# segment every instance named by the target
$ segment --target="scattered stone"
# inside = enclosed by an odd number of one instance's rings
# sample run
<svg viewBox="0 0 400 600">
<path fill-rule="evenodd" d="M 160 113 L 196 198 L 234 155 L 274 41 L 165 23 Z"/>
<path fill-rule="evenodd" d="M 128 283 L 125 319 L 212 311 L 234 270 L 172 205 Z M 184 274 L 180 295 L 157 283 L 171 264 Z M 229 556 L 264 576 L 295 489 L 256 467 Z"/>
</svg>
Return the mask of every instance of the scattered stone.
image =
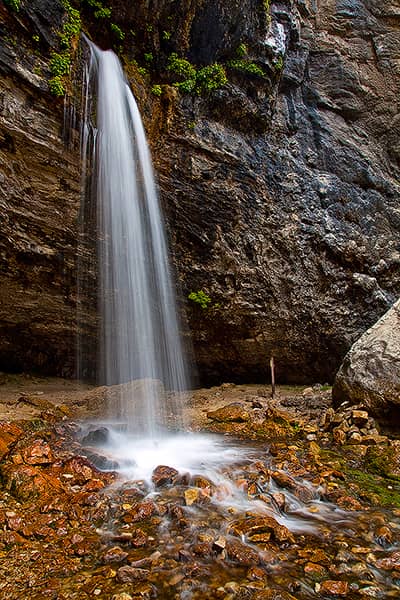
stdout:
<svg viewBox="0 0 400 600">
<path fill-rule="evenodd" d="M 320 593 L 338 597 L 344 597 L 348 595 L 349 587 L 347 581 L 342 581 L 326 580 L 321 583 Z"/>
<path fill-rule="evenodd" d="M 150 571 L 146 569 L 141 568 L 133 567 L 126 565 L 127 566 L 120 567 L 117 572 L 117 576 L 118 580 L 122 583 L 130 583 L 138 581 L 145 581 L 150 576 Z"/>
<path fill-rule="evenodd" d="M 155 468 L 152 475 L 152 481 L 156 487 L 161 487 L 167 485 L 173 484 L 179 473 L 175 468 L 167 466 L 161 465 Z"/>
<path fill-rule="evenodd" d="M 128 554 L 126 551 L 122 550 L 119 546 L 116 546 L 111 548 L 103 555 L 103 559 L 104 563 L 117 563 L 122 562 L 127 558 Z"/>
<path fill-rule="evenodd" d="M 233 403 L 219 409 L 212 411 L 207 412 L 207 418 L 219 422 L 246 422 L 250 420 L 250 415 L 248 411 L 242 404 L 238 403 Z"/>
<path fill-rule="evenodd" d="M 260 559 L 257 551 L 253 549 L 247 545 L 238 540 L 230 539 L 232 540 L 227 541 L 226 548 L 228 558 L 237 562 L 244 566 L 254 566 L 258 564 Z"/>
<path fill-rule="evenodd" d="M 200 493 L 200 489 L 198 488 L 190 488 L 186 490 L 185 489 L 184 494 L 185 502 L 187 506 L 191 506 L 193 504 L 199 501 Z"/>
<path fill-rule="evenodd" d="M 105 445 L 109 440 L 109 430 L 105 427 L 100 427 L 100 428 L 90 431 L 84 436 L 82 440 L 82 444 L 87 445 L 95 445 L 93 446 L 101 445 Z"/>
<path fill-rule="evenodd" d="M 52 452 L 50 446 L 47 442 L 42 439 L 36 439 L 31 445 L 24 449 L 23 453 L 23 457 L 24 461 L 28 464 L 35 465 L 44 465 L 51 464 L 54 460 Z"/>
</svg>

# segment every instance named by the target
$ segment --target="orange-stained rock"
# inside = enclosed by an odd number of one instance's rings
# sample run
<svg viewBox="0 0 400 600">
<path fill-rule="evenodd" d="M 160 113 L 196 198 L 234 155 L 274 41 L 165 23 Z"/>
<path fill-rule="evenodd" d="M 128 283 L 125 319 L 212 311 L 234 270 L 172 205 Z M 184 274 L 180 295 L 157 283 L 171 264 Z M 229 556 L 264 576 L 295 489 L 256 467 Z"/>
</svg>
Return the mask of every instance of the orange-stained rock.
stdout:
<svg viewBox="0 0 400 600">
<path fill-rule="evenodd" d="M 259 562 L 259 557 L 258 552 L 247 545 L 238 540 L 231 540 L 227 541 L 226 548 L 227 554 L 229 559 L 233 560 L 245 566 L 256 566 Z"/>
<path fill-rule="evenodd" d="M 152 481 L 156 487 L 161 487 L 169 484 L 173 484 L 176 480 L 179 473 L 175 468 L 163 465 L 158 465 L 154 470 L 152 476 Z"/>
<path fill-rule="evenodd" d="M 321 583 L 320 592 L 324 594 L 336 597 L 343 597 L 347 596 L 348 592 L 348 585 L 347 581 L 342 581 L 326 580 Z"/>
<path fill-rule="evenodd" d="M 22 455 L 25 463 L 33 465 L 47 465 L 52 463 L 54 459 L 52 451 L 49 444 L 45 440 L 41 439 L 37 439 L 29 446 L 24 449 Z"/>
<path fill-rule="evenodd" d="M 19 426 L 14 423 L 8 422 L 0 422 L 0 461 L 5 457 L 14 443 L 22 436 L 24 432 Z"/>
<path fill-rule="evenodd" d="M 279 542 L 285 542 L 294 543 L 294 538 L 292 534 L 285 526 L 281 525 L 271 516 L 261 516 L 259 517 L 252 517 L 241 520 L 230 525 L 230 530 L 237 535 L 246 535 L 250 541 L 259 542 L 265 542 L 272 538 Z"/>
</svg>

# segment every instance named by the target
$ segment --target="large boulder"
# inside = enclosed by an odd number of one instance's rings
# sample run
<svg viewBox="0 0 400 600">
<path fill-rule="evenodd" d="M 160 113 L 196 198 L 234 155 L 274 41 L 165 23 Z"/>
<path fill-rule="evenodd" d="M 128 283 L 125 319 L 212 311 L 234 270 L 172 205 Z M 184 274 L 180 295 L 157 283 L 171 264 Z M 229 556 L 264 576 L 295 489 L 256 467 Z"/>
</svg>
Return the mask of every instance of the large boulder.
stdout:
<svg viewBox="0 0 400 600">
<path fill-rule="evenodd" d="M 374 325 L 364 333 L 348 352 L 336 377 L 333 389 L 333 396 L 334 404 L 338 405 L 345 401 L 349 401 L 352 404 L 362 403 L 374 414 L 378 416 L 396 407 L 400 407 L 400 300 L 398 300 L 390 310 Z"/>
</svg>

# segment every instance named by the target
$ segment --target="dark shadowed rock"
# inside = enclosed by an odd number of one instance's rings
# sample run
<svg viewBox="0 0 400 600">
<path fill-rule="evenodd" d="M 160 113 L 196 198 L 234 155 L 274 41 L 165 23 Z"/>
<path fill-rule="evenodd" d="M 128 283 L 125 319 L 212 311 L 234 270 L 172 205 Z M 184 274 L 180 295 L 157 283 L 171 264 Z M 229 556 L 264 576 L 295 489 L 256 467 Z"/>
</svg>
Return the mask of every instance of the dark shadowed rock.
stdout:
<svg viewBox="0 0 400 600">
<path fill-rule="evenodd" d="M 154 469 L 152 476 L 152 481 L 156 487 L 161 487 L 165 485 L 174 483 L 175 480 L 179 474 L 179 473 L 175 468 L 167 466 L 161 465 Z"/>
<path fill-rule="evenodd" d="M 354 344 L 346 356 L 336 377 L 333 389 L 333 398 L 336 405 L 346 401 L 352 404 L 363 403 L 372 414 L 381 415 L 391 408 L 396 406 L 400 411 L 400 300 L 389 311 Z"/>
</svg>

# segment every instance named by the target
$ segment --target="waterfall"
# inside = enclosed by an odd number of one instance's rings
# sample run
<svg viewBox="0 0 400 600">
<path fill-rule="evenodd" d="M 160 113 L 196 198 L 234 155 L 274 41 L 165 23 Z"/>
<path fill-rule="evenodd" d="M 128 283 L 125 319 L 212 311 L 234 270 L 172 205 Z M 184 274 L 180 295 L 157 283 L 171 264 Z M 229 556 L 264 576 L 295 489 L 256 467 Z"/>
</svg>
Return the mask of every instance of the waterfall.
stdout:
<svg viewBox="0 0 400 600">
<path fill-rule="evenodd" d="M 158 435 L 172 418 L 175 426 L 181 427 L 177 395 L 164 390 L 182 391 L 188 389 L 185 360 L 180 338 L 174 287 L 168 260 L 168 251 L 149 149 L 138 108 L 117 56 L 111 51 L 103 51 L 88 41 L 91 53 L 88 75 L 92 92 L 97 101 L 95 108 L 89 101 L 86 111 L 84 143 L 92 148 L 92 157 L 87 159 L 84 148 L 85 163 L 89 161 L 93 180 L 85 189 L 91 189 L 97 205 L 96 213 L 98 277 L 99 343 L 99 359 L 100 381 L 107 385 L 124 384 L 110 390 L 109 417 L 127 426 L 128 430 L 150 438 Z M 94 124 L 90 117 L 92 112 L 96 115 Z"/>
</svg>

